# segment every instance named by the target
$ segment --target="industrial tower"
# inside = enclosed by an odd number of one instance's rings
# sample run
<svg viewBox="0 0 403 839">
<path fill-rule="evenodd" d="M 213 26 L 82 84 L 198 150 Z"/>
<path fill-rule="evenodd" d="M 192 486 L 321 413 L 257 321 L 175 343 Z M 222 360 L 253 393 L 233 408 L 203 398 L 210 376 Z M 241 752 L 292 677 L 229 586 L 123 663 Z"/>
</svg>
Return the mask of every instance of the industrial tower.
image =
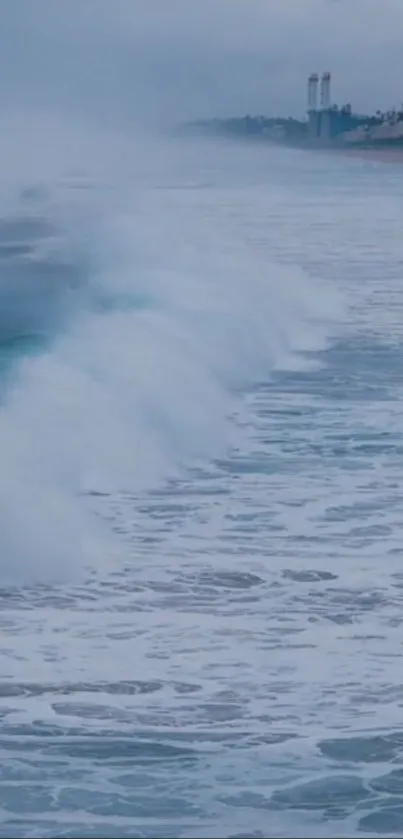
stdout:
<svg viewBox="0 0 403 839">
<path fill-rule="evenodd" d="M 330 139 L 331 129 L 331 76 L 330 72 L 324 72 L 321 77 L 320 84 L 320 109 L 318 109 L 318 97 L 319 75 L 316 73 L 311 74 L 308 79 L 308 113 L 309 135 L 311 139 L 319 138 L 323 141 Z"/>
</svg>

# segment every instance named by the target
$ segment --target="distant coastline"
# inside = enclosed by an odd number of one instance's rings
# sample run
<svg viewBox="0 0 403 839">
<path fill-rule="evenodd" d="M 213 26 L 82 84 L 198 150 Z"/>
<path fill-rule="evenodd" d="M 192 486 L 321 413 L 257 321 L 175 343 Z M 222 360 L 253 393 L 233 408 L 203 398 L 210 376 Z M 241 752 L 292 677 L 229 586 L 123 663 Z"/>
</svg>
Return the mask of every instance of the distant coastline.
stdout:
<svg viewBox="0 0 403 839">
<path fill-rule="evenodd" d="M 353 156 L 363 156 L 387 162 L 403 162 L 403 110 L 377 111 L 371 115 L 354 113 L 349 103 L 341 107 L 331 104 L 330 91 L 330 73 L 324 73 L 321 78 L 320 87 L 320 105 L 318 105 L 319 74 L 310 74 L 308 81 L 308 100 L 307 115 L 304 120 L 293 117 L 274 117 L 261 115 L 224 118 L 213 118 L 191 122 L 181 127 L 186 134 L 205 134 L 228 137 L 236 139 L 261 141 L 285 146 L 313 150 L 329 150 L 346 153 Z"/>
</svg>

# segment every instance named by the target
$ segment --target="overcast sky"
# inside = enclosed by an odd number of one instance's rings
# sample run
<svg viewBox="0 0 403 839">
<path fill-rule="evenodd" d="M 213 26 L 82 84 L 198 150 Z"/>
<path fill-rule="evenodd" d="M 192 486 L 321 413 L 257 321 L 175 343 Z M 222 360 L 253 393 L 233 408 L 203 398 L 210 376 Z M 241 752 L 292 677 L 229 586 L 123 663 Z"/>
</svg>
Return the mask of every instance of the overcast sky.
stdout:
<svg viewBox="0 0 403 839">
<path fill-rule="evenodd" d="M 305 108 L 307 74 L 313 71 L 332 70 L 333 101 L 349 101 L 360 110 L 399 105 L 403 99 L 403 0 L 0 0 L 0 92 L 3 114 L 9 107 L 36 106 L 71 108 L 109 118 L 129 119 L 136 114 L 153 118 L 205 116 L 235 113 L 302 113 Z"/>
</svg>

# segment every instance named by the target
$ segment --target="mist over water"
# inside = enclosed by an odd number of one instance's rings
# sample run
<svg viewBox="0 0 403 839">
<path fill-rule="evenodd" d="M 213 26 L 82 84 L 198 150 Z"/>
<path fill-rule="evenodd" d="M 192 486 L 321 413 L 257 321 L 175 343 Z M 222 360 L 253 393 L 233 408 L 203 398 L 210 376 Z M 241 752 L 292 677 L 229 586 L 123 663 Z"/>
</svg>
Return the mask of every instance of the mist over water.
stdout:
<svg viewBox="0 0 403 839">
<path fill-rule="evenodd" d="M 88 156 L 89 137 L 80 135 L 82 175 L 73 177 L 76 156 L 60 158 L 47 175 L 45 170 L 10 189 L 2 220 L 1 279 L 3 364 L 11 366 L 3 389 L 0 442 L 6 477 L 2 494 L 2 574 L 16 576 L 19 582 L 56 579 L 95 561 L 104 553 L 105 527 L 86 507 L 86 493 L 147 489 L 159 485 L 200 458 L 225 454 L 231 442 L 230 418 L 235 409 L 237 389 L 268 377 L 273 370 L 290 365 L 297 350 L 311 350 L 323 344 L 333 312 L 333 294 L 297 267 L 285 269 L 271 258 L 267 243 L 251 241 L 246 227 L 252 208 L 228 209 L 227 172 L 217 173 L 217 152 L 212 144 L 187 146 L 164 138 L 133 142 L 133 160 L 118 160 L 122 145 L 127 150 L 127 140 L 108 138 L 105 174 L 102 179 Z M 251 188 L 260 194 L 259 182 L 253 174 Z M 88 558 L 89 544 L 96 553 Z"/>
<path fill-rule="evenodd" d="M 235 0 L 212 3 L 118 1 L 119 13 L 103 0 L 64 5 L 35 0 L 22 13 L 3 3 L 0 14 L 0 631 L 0 837 L 146 838 L 400 836 L 403 829 L 401 700 L 402 530 L 402 172 L 397 166 L 248 144 L 173 137 L 175 120 L 245 110 L 253 89 L 256 102 L 266 102 L 267 21 L 271 21 L 272 62 L 288 25 L 283 7 Z M 290 31 L 307 26 L 300 3 Z M 334 2 L 321 20 L 338 17 Z"/>
</svg>

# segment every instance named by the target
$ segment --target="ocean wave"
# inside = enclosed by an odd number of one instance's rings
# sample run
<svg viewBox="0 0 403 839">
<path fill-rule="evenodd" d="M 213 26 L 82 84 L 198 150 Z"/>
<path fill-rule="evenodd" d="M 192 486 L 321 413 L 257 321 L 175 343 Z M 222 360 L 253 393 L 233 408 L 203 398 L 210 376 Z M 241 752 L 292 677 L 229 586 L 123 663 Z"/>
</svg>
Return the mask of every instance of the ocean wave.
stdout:
<svg viewBox="0 0 403 839">
<path fill-rule="evenodd" d="M 232 417 L 238 405 L 237 392 L 278 369 L 308 364 L 310 352 L 323 346 L 334 322 L 335 300 L 329 289 L 311 278 L 300 268 L 275 264 L 266 245 L 249 242 L 244 219 L 231 216 L 224 196 L 209 202 L 201 190 L 181 188 L 180 179 L 175 189 L 141 188 L 126 190 L 121 203 L 103 196 L 103 212 L 93 216 L 80 203 L 50 220 L 41 202 L 41 218 L 6 219 L 0 226 L 0 295 L 11 334 L 0 321 L 0 333 L 9 340 L 22 332 L 43 336 L 37 353 L 18 345 L 18 361 L 4 391 L 0 417 L 0 452 L 4 476 L 0 484 L 1 576 L 5 579 L 46 579 L 69 575 L 112 549 L 104 527 L 82 501 L 85 494 L 98 492 L 145 491 L 201 458 L 216 457 L 235 442 Z M 10 242 L 19 243 L 20 250 L 1 255 Z"/>
</svg>

